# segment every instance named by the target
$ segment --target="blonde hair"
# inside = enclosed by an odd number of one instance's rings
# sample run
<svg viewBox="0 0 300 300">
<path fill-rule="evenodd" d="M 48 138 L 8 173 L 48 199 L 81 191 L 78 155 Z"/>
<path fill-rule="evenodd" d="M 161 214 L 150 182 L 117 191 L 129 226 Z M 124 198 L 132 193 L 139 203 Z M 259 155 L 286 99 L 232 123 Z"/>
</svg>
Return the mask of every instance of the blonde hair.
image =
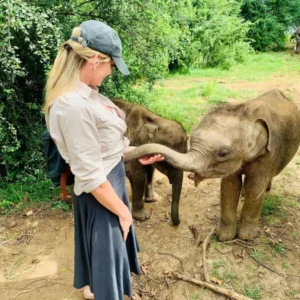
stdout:
<svg viewBox="0 0 300 300">
<path fill-rule="evenodd" d="M 96 63 L 110 61 L 111 57 L 107 55 L 100 52 L 94 50 L 88 47 L 83 47 L 81 43 L 70 39 L 61 45 L 51 70 L 48 76 L 46 85 L 45 90 L 45 101 L 42 112 L 46 113 L 48 109 L 54 102 L 58 97 L 70 91 L 75 87 L 79 80 L 80 71 L 84 63 L 97 54 L 101 55 Z M 80 27 L 75 27 L 72 32 L 72 36 L 79 37 L 79 42 L 80 40 L 81 31 Z"/>
</svg>

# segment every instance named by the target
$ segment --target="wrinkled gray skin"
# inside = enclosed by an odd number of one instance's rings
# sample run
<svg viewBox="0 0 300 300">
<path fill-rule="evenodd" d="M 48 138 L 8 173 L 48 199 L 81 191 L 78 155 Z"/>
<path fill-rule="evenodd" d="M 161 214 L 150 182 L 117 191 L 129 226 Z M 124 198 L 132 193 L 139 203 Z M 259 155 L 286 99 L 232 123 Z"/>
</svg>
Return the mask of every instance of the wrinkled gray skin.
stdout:
<svg viewBox="0 0 300 300">
<path fill-rule="evenodd" d="M 242 239 L 252 240 L 258 236 L 259 232 L 258 222 L 262 206 L 264 195 L 274 176 L 278 175 L 293 157 L 298 148 L 300 140 L 300 114 L 295 105 L 288 101 L 280 91 L 272 90 L 253 100 L 236 106 L 226 104 L 207 113 L 198 126 L 192 133 L 190 151 L 186 154 L 181 154 L 156 144 L 139 147 L 128 154 L 125 159 L 130 160 L 146 155 L 161 153 L 168 162 L 178 168 L 188 171 L 195 172 L 195 185 L 197 186 L 202 179 L 221 177 L 221 216 L 218 231 L 220 241 L 232 240 L 237 234 L 237 208 L 239 197 L 242 187 L 242 177 L 244 173 L 245 202 L 242 210 L 238 235 Z"/>
<path fill-rule="evenodd" d="M 171 148 L 181 153 L 187 153 L 187 136 L 182 126 L 175 122 L 161 117 L 153 113 L 142 106 L 133 104 L 115 99 L 111 100 L 126 113 L 126 122 L 131 146 L 138 146 L 150 143 L 158 143 Z M 157 200 L 157 196 L 153 189 L 153 181 L 154 167 L 168 177 L 169 181 L 172 185 L 172 194 L 171 215 L 172 223 L 177 226 L 180 222 L 179 215 L 179 203 L 182 186 L 183 176 L 183 171 L 176 168 L 164 161 L 145 166 L 142 165 L 136 160 L 126 165 L 127 172 L 127 177 L 129 178 L 132 190 L 132 213 L 134 218 L 141 221 L 148 219 L 150 216 L 150 212 L 144 208 L 144 202 L 152 202 Z"/>
</svg>

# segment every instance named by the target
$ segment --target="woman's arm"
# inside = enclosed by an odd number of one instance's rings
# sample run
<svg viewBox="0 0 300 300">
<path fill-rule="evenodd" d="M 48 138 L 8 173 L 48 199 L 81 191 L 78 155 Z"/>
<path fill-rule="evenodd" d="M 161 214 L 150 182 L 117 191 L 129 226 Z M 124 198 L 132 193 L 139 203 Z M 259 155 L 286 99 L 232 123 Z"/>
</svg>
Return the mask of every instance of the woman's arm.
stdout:
<svg viewBox="0 0 300 300">
<path fill-rule="evenodd" d="M 129 209 L 118 196 L 112 187 L 109 181 L 107 180 L 101 184 L 98 188 L 91 192 L 92 194 L 98 201 L 100 203 L 109 210 L 113 213 L 117 215 L 119 217 L 119 221 L 123 232 L 123 238 L 124 242 L 127 238 L 127 234 L 128 236 L 129 229 L 132 223 L 132 218 Z"/>
</svg>

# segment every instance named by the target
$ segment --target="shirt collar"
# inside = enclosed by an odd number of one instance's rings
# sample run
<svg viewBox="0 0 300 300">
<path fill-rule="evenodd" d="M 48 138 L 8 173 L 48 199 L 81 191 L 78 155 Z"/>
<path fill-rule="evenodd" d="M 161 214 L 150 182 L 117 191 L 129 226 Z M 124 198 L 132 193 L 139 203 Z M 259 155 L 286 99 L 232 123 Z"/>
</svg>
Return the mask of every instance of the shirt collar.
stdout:
<svg viewBox="0 0 300 300">
<path fill-rule="evenodd" d="M 98 92 L 98 88 L 94 86 L 91 86 L 91 87 L 87 85 L 81 81 L 80 80 L 74 89 L 75 91 L 76 92 L 81 96 L 86 99 L 90 97 L 90 96 L 93 91 L 93 90 L 97 90 L 95 91 Z"/>
</svg>

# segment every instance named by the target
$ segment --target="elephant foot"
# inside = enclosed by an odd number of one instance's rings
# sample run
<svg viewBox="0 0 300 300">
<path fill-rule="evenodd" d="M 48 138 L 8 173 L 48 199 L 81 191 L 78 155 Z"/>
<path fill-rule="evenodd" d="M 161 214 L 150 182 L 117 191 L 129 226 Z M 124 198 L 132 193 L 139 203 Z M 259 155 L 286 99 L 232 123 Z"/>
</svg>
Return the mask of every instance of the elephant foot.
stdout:
<svg viewBox="0 0 300 300">
<path fill-rule="evenodd" d="M 145 202 L 149 203 L 152 202 L 157 202 L 159 199 L 159 195 L 154 191 L 150 194 L 152 195 L 146 196 L 145 197 Z"/>
<path fill-rule="evenodd" d="M 217 234 L 220 241 L 228 241 L 233 240 L 236 235 L 237 231 L 237 224 L 235 223 L 225 224 L 220 221 L 219 226 L 217 230 Z"/>
<path fill-rule="evenodd" d="M 134 219 L 140 221 L 144 221 L 150 218 L 151 216 L 151 212 L 148 210 L 144 208 L 139 210 L 135 210 L 133 209 L 132 211 L 132 215 Z"/>
<path fill-rule="evenodd" d="M 238 232 L 238 236 L 240 239 L 247 240 L 253 240 L 259 236 L 260 232 L 259 226 L 257 224 L 245 223 L 242 222 L 240 225 Z"/>
</svg>

